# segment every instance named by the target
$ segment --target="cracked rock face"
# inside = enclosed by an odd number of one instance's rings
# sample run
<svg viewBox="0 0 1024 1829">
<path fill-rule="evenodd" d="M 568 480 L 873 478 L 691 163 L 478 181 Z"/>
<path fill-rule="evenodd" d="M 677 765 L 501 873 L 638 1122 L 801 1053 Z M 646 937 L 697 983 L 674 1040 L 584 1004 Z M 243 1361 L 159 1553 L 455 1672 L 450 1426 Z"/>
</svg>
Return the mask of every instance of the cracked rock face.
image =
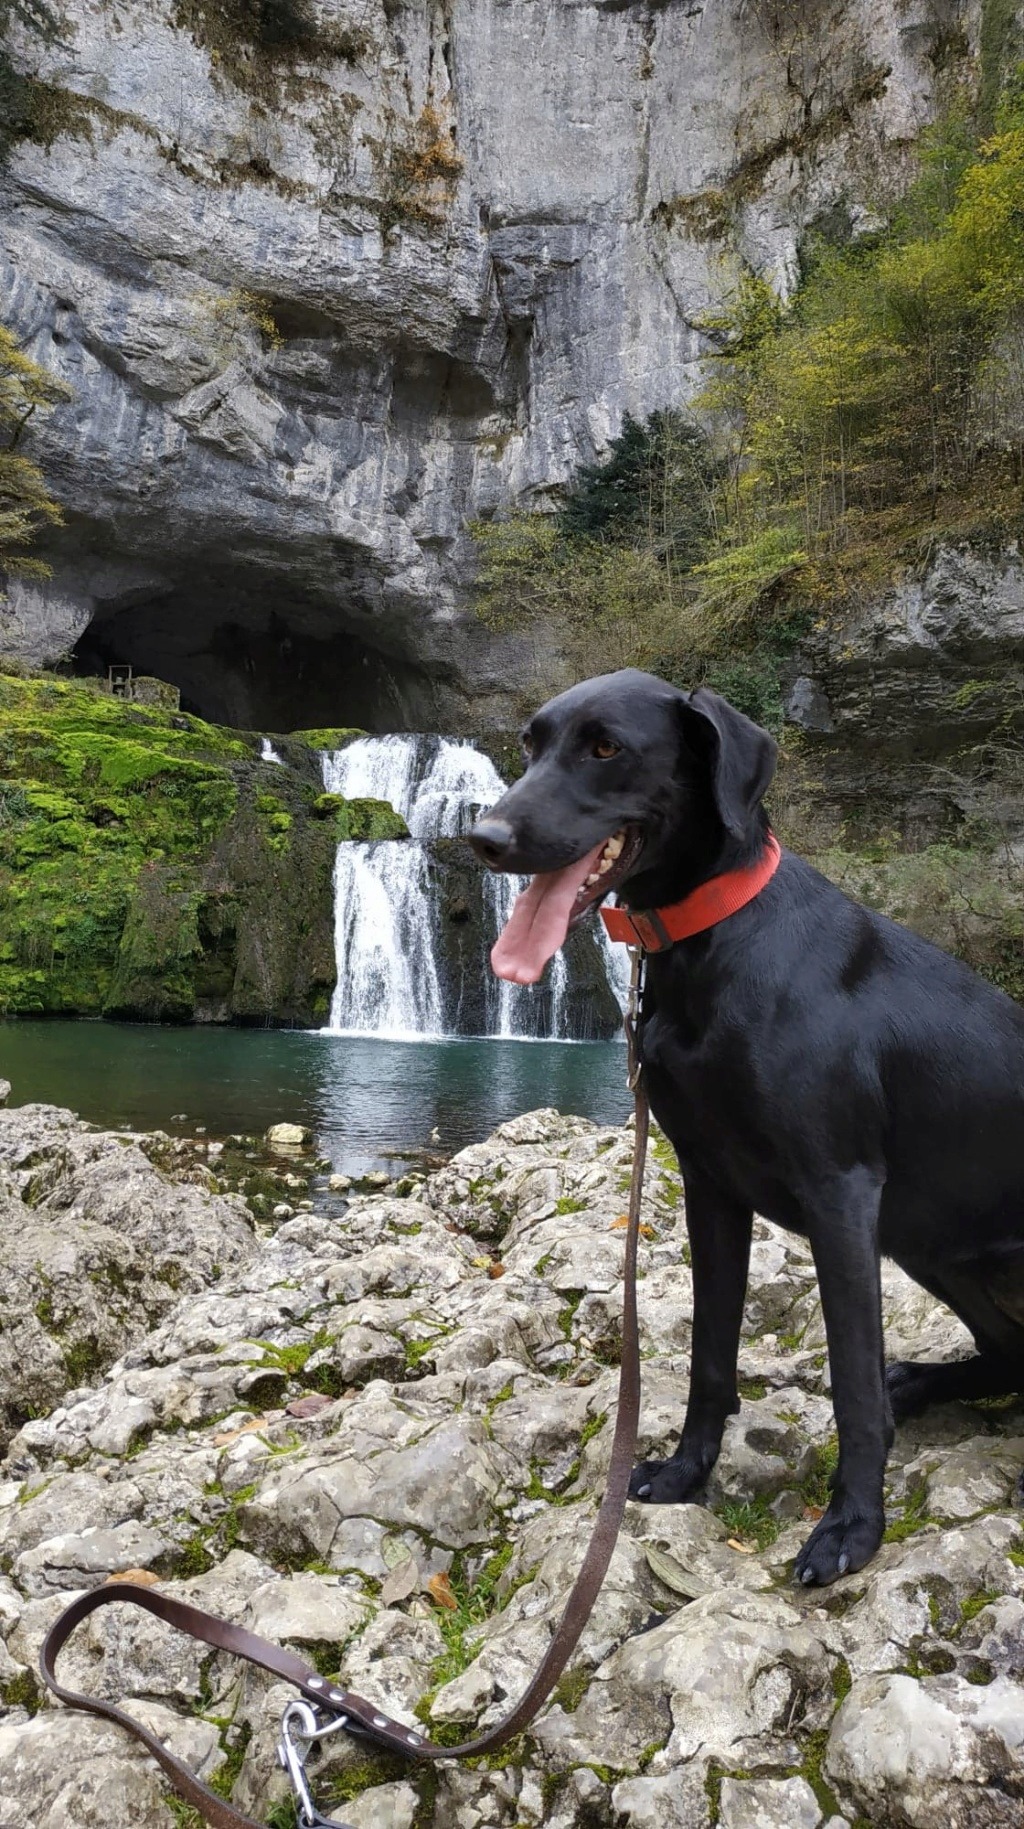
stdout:
<svg viewBox="0 0 1024 1829">
<path fill-rule="evenodd" d="M 30 430 L 30 445 L 71 516 L 51 544 L 51 583 L 15 586 L 4 614 L 4 643 L 38 664 L 81 639 L 94 665 L 113 658 L 175 681 L 207 717 L 264 729 L 330 723 L 437 728 L 505 721 L 516 698 L 548 696 L 559 666 L 542 639 L 487 635 L 460 614 L 473 564 L 466 522 L 504 506 L 545 503 L 634 416 L 686 400 L 702 346 L 699 320 L 733 285 L 737 255 L 786 291 L 796 279 L 800 238 L 818 220 L 871 228 L 871 208 L 900 190 L 914 140 L 936 111 L 947 48 L 975 49 L 980 8 L 970 0 L 952 16 L 929 0 L 719 4 L 622 5 L 605 0 L 474 0 L 309 0 L 318 31 L 289 56 L 217 36 L 202 0 L 65 0 L 57 41 L 12 36 L 15 63 L 48 86 L 45 135 L 15 146 L 0 185 L 0 270 L 9 319 L 30 353 L 69 381 L 74 401 Z"/>
<path fill-rule="evenodd" d="M 559 1616 L 603 1489 L 616 1395 L 623 1208 L 632 1133 L 542 1111 L 513 1121 L 398 1197 L 392 1187 L 352 1198 L 340 1214 L 328 1193 L 274 1231 L 248 1224 L 240 1202 L 167 1171 L 162 1140 L 104 1134 L 46 1107 L 0 1113 L 5 1262 L 55 1233 L 86 1274 L 59 1282 L 21 1357 L 44 1368 L 0 1470 L 0 1824 L 26 1829 L 94 1829 L 99 1820 L 170 1829 L 176 1821 L 157 1769 L 117 1730 L 50 1706 L 33 1677 L 41 1639 L 71 1595 L 128 1572 L 287 1645 L 404 1721 L 456 1739 L 497 1719 L 529 1680 Z M 841 1829 L 858 1821 L 916 1829 L 1010 1829 L 1024 1808 L 1024 1553 L 1015 1493 L 1024 1440 L 1022 1408 L 948 1406 L 900 1428 L 889 1469 L 889 1540 L 866 1570 L 819 1591 L 791 1586 L 792 1559 L 819 1507 L 833 1424 L 817 1303 L 805 1244 L 758 1220 L 741 1353 L 743 1409 L 731 1422 L 704 1506 L 630 1507 L 603 1589 L 568 1672 L 526 1738 L 486 1767 L 397 1771 L 342 1735 L 327 1743 L 314 1771 L 321 1807 L 361 1829 L 712 1829 Z M 263 1820 L 285 1796 L 273 1754 L 288 1687 L 178 1635 L 150 1616 L 118 1605 L 88 1618 L 61 1656 L 66 1682 L 128 1705 L 245 1811 Z M 641 1454 L 664 1452 L 683 1416 L 692 1305 L 680 1184 L 660 1143 L 647 1166 L 640 1292 L 645 1331 Z M 888 1268 L 883 1276 L 889 1343 L 949 1356 L 967 1345 L 955 1319 Z M 70 1381 L 65 1340 L 100 1316 L 107 1330 L 92 1378 Z M 126 1273 L 112 1290 L 88 1276 L 118 1240 Z M 177 1292 L 155 1275 L 171 1237 L 183 1263 Z"/>
</svg>

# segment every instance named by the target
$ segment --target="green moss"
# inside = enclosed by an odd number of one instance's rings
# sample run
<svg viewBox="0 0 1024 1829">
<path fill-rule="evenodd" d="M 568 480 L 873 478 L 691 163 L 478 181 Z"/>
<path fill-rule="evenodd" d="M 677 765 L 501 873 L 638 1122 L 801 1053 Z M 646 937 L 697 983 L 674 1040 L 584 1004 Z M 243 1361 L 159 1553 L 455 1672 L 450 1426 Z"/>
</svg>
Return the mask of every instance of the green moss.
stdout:
<svg viewBox="0 0 1024 1829">
<path fill-rule="evenodd" d="M 839 1445 L 837 1436 L 833 1436 L 826 1443 L 815 1447 L 812 1467 L 802 1483 L 801 1490 L 805 1505 L 826 1509 L 831 1499 L 833 1483 L 839 1460 Z"/>
<path fill-rule="evenodd" d="M 842 1703 L 852 1687 L 852 1677 L 849 1665 L 845 1658 L 840 1656 L 832 1668 L 831 1676 L 832 1692 L 837 1706 Z"/>
<path fill-rule="evenodd" d="M 346 807 L 347 803 L 344 797 L 338 794 L 325 792 L 317 796 L 312 803 L 311 811 L 315 817 L 321 818 L 333 817 L 343 812 Z"/>
<path fill-rule="evenodd" d="M 883 1536 L 883 1542 L 890 1543 L 903 1541 L 921 1529 L 930 1521 L 927 1512 L 927 1484 L 922 1480 L 915 1485 L 905 1501 L 901 1517 L 892 1521 L 887 1527 Z"/>
<path fill-rule="evenodd" d="M 89 1337 L 66 1344 L 62 1348 L 66 1371 L 70 1386 L 84 1386 L 94 1382 L 106 1364 L 105 1356 L 93 1338 Z"/>
<path fill-rule="evenodd" d="M 824 1776 L 824 1762 L 829 1736 L 829 1728 L 822 1728 L 811 1734 L 807 1742 L 803 1760 L 799 1770 L 813 1791 L 823 1816 L 827 1820 L 832 1817 L 841 1815 L 841 1805 Z"/>
<path fill-rule="evenodd" d="M 982 1589 L 975 1592 L 962 1601 L 960 1606 L 959 1631 L 980 1612 L 1000 1597 L 998 1590 L 988 1589 Z"/>
<path fill-rule="evenodd" d="M 738 1394 L 741 1398 L 748 1401 L 755 1401 L 765 1398 L 767 1391 L 767 1383 L 762 1379 L 742 1378 L 737 1381 Z"/>
<path fill-rule="evenodd" d="M 588 1204 L 584 1199 L 568 1196 L 562 1196 L 555 1202 L 555 1213 L 559 1216 L 564 1216 L 578 1212 L 586 1211 Z"/>
<path fill-rule="evenodd" d="M 763 1495 L 759 1495 L 748 1502 L 726 1501 L 715 1508 L 715 1513 L 734 1537 L 753 1541 L 760 1550 L 771 1545 L 778 1538 L 780 1527 L 778 1521 L 770 1511 L 768 1498 Z"/>
<path fill-rule="evenodd" d="M 366 732 L 358 728 L 338 727 L 326 727 L 290 732 L 290 741 L 300 742 L 317 751 L 334 751 L 345 747 L 351 742 L 360 737 L 365 736 Z"/>
<path fill-rule="evenodd" d="M 407 1375 L 416 1375 L 422 1363 L 453 1330 L 449 1328 L 443 1328 L 423 1339 L 410 1339 L 403 1342 Z"/>
<path fill-rule="evenodd" d="M 264 1362 L 294 1377 L 303 1371 L 308 1360 L 312 1355 L 330 1344 L 332 1337 L 326 1330 L 318 1330 L 311 1340 L 281 1347 L 268 1342 L 253 1342 L 261 1347 Z"/>
<path fill-rule="evenodd" d="M 294 75 L 297 65 L 341 61 L 352 65 L 372 48 L 372 36 L 363 24 L 330 25 L 312 0 L 176 0 L 174 21 L 208 52 L 213 69 L 264 104 L 280 102 L 286 79 Z"/>
<path fill-rule="evenodd" d="M 233 1788 L 241 1769 L 247 1749 L 252 1737 L 252 1729 L 246 1723 L 236 1733 L 231 1745 L 227 1748 L 224 1762 L 209 1780 L 210 1789 L 223 1799 L 230 1799 Z"/>
<path fill-rule="evenodd" d="M 431 1736 L 445 1744 L 457 1744 L 465 1735 L 459 1724 L 435 1724 L 430 1721 L 430 1710 L 438 1691 L 460 1674 L 476 1657 L 481 1641 L 474 1630 L 506 1603 L 518 1586 L 533 1578 L 534 1571 L 529 1571 L 514 1586 L 504 1580 L 513 1552 L 513 1545 L 509 1541 L 487 1559 L 476 1580 L 468 1581 L 465 1557 L 460 1552 L 456 1554 L 449 1572 L 449 1583 L 458 1604 L 455 1610 L 438 1610 L 436 1622 L 445 1644 L 445 1651 L 432 1665 L 429 1675 L 430 1687 L 416 1707 L 417 1718 L 430 1725 Z M 510 1757 L 506 1749 L 503 1762 Z"/>
<path fill-rule="evenodd" d="M 0 1685 L 0 1700 L 10 1708 L 23 1708 L 33 1717 L 37 1712 L 42 1700 L 34 1673 L 27 1668 Z"/>
<path fill-rule="evenodd" d="M 579 1293 L 570 1296 L 566 1303 L 559 1312 L 557 1319 L 559 1327 L 566 1341 L 571 1341 L 573 1321 L 580 1305 L 582 1297 Z"/>
<path fill-rule="evenodd" d="M 215 1535 L 216 1525 L 205 1525 L 200 1527 L 183 1543 L 173 1551 L 174 1574 L 178 1579 L 187 1580 L 203 1575 L 215 1566 L 217 1558 L 211 1553 L 209 1546 Z"/>
<path fill-rule="evenodd" d="M 337 838 L 361 841 L 403 839 L 409 836 L 405 820 L 387 802 L 369 798 L 346 801 L 337 818 Z"/>
<path fill-rule="evenodd" d="M 329 1002 L 334 976 L 331 888 L 336 832 L 308 812 L 314 796 L 301 773 L 282 768 L 280 792 L 265 796 L 251 741 L 182 713 L 114 698 L 83 681 L 0 675 L 0 1014 L 100 1014 L 169 1021 L 190 1020 L 203 1006 L 245 1020 L 312 1021 L 316 1005 Z"/>
</svg>

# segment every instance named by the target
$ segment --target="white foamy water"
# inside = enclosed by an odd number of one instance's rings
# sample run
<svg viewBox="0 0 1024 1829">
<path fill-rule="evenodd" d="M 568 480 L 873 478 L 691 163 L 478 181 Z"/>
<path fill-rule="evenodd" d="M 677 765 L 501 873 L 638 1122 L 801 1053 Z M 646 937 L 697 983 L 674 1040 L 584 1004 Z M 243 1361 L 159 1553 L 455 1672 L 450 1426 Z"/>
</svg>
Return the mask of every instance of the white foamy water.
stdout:
<svg viewBox="0 0 1024 1829">
<path fill-rule="evenodd" d="M 385 800 L 407 821 L 409 840 L 340 843 L 334 873 L 337 980 L 327 1029 L 334 1034 L 372 1034 L 399 1039 L 437 1037 L 449 1031 L 439 930 L 440 913 L 428 841 L 465 835 L 480 815 L 500 798 L 506 787 L 490 759 L 470 743 L 422 734 L 363 738 L 321 758 L 325 789 L 348 798 Z M 538 1037 L 538 1007 L 535 990 L 496 979 L 482 958 L 487 1033 L 500 1038 Z M 483 871 L 478 878 L 488 949 L 503 927 L 525 879 Z M 542 1039 L 565 1036 L 569 970 L 561 952 L 551 966 L 548 1019 Z"/>
</svg>

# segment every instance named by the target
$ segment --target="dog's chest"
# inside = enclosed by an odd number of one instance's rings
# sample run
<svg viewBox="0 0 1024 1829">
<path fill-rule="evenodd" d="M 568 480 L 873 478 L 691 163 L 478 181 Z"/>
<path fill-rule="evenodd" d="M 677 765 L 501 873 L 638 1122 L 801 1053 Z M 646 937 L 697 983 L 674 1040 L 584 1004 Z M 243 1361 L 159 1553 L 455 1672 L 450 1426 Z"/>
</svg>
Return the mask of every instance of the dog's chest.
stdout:
<svg viewBox="0 0 1024 1829">
<path fill-rule="evenodd" d="M 656 1015 L 645 1024 L 642 1040 L 644 1079 L 654 1117 L 674 1145 L 683 1171 L 708 1177 L 729 1194 L 791 1230 L 806 1230 L 793 1176 L 759 1073 L 747 1050 L 729 1036 L 703 1037 L 690 1045 L 673 1024 Z"/>
</svg>

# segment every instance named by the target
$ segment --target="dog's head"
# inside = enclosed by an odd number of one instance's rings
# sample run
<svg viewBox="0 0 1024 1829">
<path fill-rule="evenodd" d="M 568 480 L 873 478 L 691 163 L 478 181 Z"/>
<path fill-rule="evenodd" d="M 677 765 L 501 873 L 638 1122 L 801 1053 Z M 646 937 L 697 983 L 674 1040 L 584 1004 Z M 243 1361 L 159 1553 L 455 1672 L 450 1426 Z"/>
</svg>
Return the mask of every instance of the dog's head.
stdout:
<svg viewBox="0 0 1024 1829">
<path fill-rule="evenodd" d="M 533 876 L 491 958 L 497 973 L 521 983 L 535 982 L 574 924 L 612 889 L 640 909 L 673 899 L 729 862 L 740 863 L 759 850 L 765 822 L 760 803 L 774 772 L 777 749 L 772 737 L 717 695 L 702 688 L 688 695 L 654 676 L 630 669 L 583 682 L 545 704 L 523 730 L 526 773 L 469 834 L 475 852 L 491 869 Z"/>
</svg>

